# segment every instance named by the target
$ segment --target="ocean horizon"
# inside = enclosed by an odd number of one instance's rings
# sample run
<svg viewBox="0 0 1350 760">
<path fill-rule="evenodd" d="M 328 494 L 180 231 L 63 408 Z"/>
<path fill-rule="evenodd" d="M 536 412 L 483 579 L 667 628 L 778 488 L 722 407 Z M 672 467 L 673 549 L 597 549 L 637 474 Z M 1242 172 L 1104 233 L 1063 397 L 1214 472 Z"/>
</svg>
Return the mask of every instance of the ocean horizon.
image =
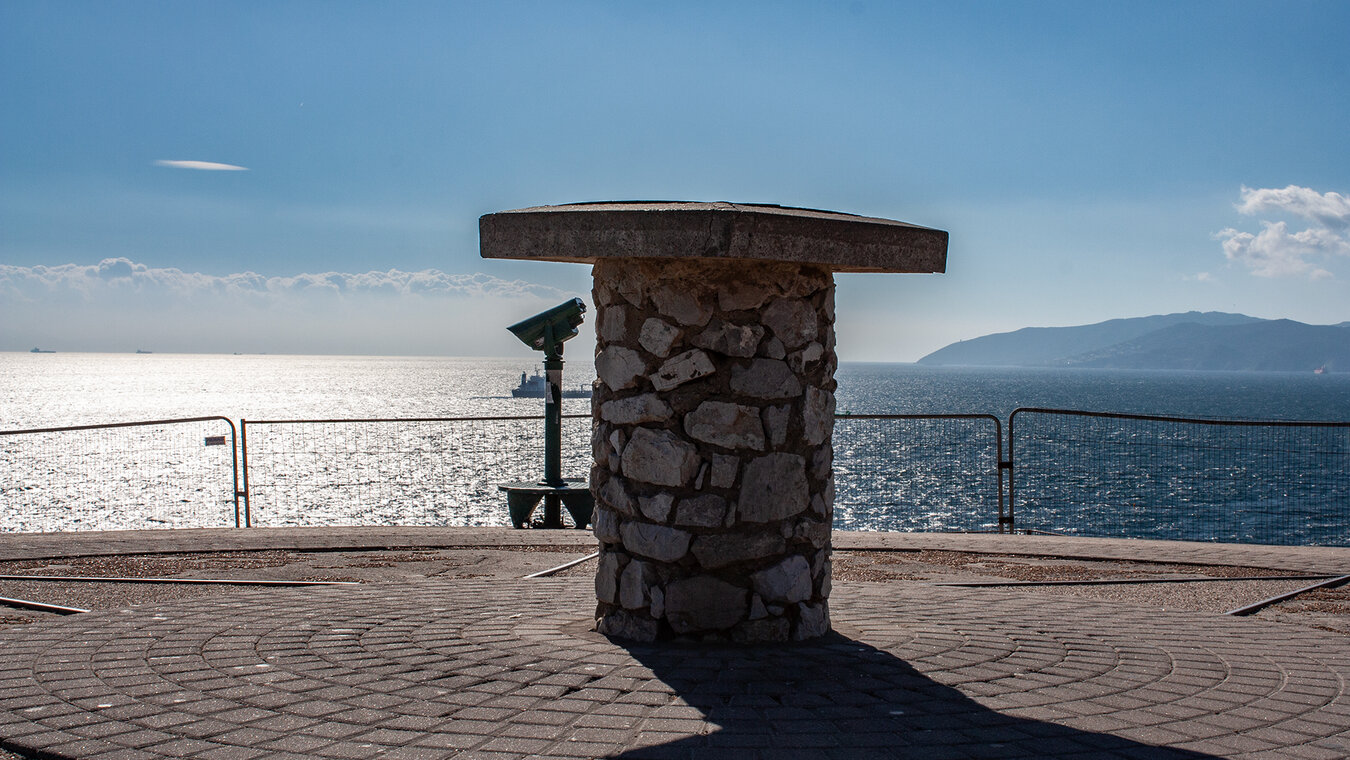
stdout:
<svg viewBox="0 0 1350 760">
<path fill-rule="evenodd" d="M 510 397 L 522 374 L 538 370 L 540 362 L 531 358 L 240 354 L 80 353 L 0 352 L 0 431 L 212 415 L 235 419 L 527 415 L 541 413 L 542 401 Z M 1223 372 L 984 367 L 935 367 L 899 362 L 842 362 L 836 375 L 839 414 L 911 414 L 984 413 L 1004 418 L 1017 407 L 1041 407 L 1204 418 L 1350 421 L 1350 373 Z M 567 388 L 590 384 L 595 375 L 592 357 L 568 357 L 563 379 Z M 564 413 L 589 413 L 588 399 L 565 399 Z"/>
</svg>

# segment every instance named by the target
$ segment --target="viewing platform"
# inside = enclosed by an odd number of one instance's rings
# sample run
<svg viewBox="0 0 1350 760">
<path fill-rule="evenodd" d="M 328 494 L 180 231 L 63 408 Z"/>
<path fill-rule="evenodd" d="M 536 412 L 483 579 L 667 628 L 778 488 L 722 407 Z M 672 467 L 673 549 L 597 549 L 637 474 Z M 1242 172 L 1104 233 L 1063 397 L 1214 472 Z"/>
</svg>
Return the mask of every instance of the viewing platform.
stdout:
<svg viewBox="0 0 1350 760">
<path fill-rule="evenodd" d="M 1316 616 L 1227 616 L 1176 596 L 1181 576 L 1200 576 L 1205 595 L 1264 595 L 1276 582 L 1211 578 L 1344 573 L 1350 549 L 1004 535 L 836 533 L 830 633 L 816 641 L 754 647 L 650 645 L 615 642 L 593 631 L 594 559 L 548 577 L 522 578 L 587 556 L 597 545 L 587 532 L 476 528 L 293 528 L 0 535 L 0 573 L 89 574 L 94 566 L 239 578 L 359 579 L 360 585 L 298 588 L 240 587 L 130 606 L 114 595 L 93 612 L 62 617 L 11 610 L 36 622 L 0 630 L 0 747 L 69 758 L 297 757 L 781 757 L 804 752 L 816 757 L 1343 757 L 1350 753 L 1350 637 Z M 1084 591 L 1021 585 L 986 587 L 939 584 L 982 580 L 1103 576 L 1175 580 Z"/>
</svg>

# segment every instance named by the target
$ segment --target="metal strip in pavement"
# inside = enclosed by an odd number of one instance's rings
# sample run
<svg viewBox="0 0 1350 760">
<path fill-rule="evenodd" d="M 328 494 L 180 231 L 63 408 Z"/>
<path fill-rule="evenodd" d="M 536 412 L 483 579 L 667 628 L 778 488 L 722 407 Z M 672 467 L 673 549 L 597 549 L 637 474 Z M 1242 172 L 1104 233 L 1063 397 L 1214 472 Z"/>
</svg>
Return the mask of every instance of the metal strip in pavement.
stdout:
<svg viewBox="0 0 1350 760">
<path fill-rule="evenodd" d="M 1333 588 L 1350 582 L 1350 575 L 1344 575 L 1338 577 L 1266 599 L 1252 604 L 1223 613 L 1232 616 L 1244 616 L 1252 614 L 1264 608 L 1295 597 L 1304 593 L 1325 588 Z"/>
<path fill-rule="evenodd" d="M 59 606 L 29 600 L 0 597 L 0 605 L 66 615 L 91 612 L 89 609 Z"/>
<path fill-rule="evenodd" d="M 1114 585 L 1160 583 L 1226 582 L 1245 581 L 1272 581 L 1311 580 L 1336 577 L 1331 575 L 1299 575 L 1293 576 L 1212 577 L 1153 578 L 1034 581 L 981 581 L 959 582 L 937 582 L 929 585 L 953 587 L 992 587 Z"/>
<path fill-rule="evenodd" d="M 188 578 L 74 576 L 24 575 L 0 575 L 0 581 L 41 581 L 142 583 L 249 585 L 278 586 L 345 585 L 362 585 L 358 582 L 344 581 L 314 581 L 247 579 L 210 579 Z"/>
<path fill-rule="evenodd" d="M 551 576 L 556 573 L 585 562 L 599 556 L 599 551 L 568 562 L 558 566 L 534 573 L 524 576 L 523 579 L 531 579 Z"/>
</svg>

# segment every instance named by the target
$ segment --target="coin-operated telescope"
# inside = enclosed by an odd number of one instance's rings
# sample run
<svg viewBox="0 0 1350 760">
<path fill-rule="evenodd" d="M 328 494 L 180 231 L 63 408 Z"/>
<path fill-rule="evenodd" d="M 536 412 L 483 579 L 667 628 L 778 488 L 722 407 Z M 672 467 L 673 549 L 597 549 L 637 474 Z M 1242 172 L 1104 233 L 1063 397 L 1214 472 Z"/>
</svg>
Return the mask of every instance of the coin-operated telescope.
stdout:
<svg viewBox="0 0 1350 760">
<path fill-rule="evenodd" d="M 566 302 L 508 327 L 511 332 L 524 343 L 534 349 L 543 351 L 547 357 L 554 356 L 561 357 L 564 342 L 578 335 L 577 327 L 584 321 L 586 306 L 580 298 L 574 298 Z"/>
<path fill-rule="evenodd" d="M 594 503 L 586 481 L 566 480 L 561 476 L 561 412 L 563 355 L 563 343 L 578 335 L 577 327 L 583 322 L 586 306 L 580 298 L 573 299 L 508 327 L 513 334 L 528 346 L 545 354 L 544 364 L 547 386 L 545 394 L 545 464 L 543 481 L 504 483 L 499 488 L 506 493 L 512 524 L 518 528 L 526 527 L 534 509 L 542 498 L 546 504 L 542 527 L 562 528 L 561 507 L 565 506 L 572 516 L 577 528 L 585 528 L 590 521 Z"/>
</svg>

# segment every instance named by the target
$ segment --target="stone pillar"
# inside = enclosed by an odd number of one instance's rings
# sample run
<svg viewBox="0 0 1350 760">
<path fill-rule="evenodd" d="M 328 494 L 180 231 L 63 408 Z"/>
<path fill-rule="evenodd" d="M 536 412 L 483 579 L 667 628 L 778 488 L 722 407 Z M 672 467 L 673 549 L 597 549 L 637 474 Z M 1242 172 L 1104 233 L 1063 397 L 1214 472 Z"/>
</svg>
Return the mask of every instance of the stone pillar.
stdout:
<svg viewBox="0 0 1350 760">
<path fill-rule="evenodd" d="M 597 340 L 591 489 L 596 501 L 594 529 L 599 542 L 597 630 L 607 634 L 644 641 L 669 638 L 755 642 L 809 639 L 828 632 L 829 561 L 833 490 L 831 439 L 835 383 L 833 272 L 940 272 L 945 268 L 947 233 L 890 220 L 775 206 L 692 202 L 614 202 L 528 208 L 483 215 L 479 223 L 483 257 L 593 263 Z"/>
<path fill-rule="evenodd" d="M 597 624 L 600 632 L 637 640 L 676 636 L 754 641 L 783 641 L 816 637 L 828 631 L 829 559 L 833 492 L 830 439 L 834 409 L 834 283 L 829 269 L 797 263 L 636 259 L 600 261 L 595 265 L 593 297 L 597 312 L 597 380 L 594 397 L 592 490 L 596 495 L 595 531 L 600 543 Z"/>
</svg>

